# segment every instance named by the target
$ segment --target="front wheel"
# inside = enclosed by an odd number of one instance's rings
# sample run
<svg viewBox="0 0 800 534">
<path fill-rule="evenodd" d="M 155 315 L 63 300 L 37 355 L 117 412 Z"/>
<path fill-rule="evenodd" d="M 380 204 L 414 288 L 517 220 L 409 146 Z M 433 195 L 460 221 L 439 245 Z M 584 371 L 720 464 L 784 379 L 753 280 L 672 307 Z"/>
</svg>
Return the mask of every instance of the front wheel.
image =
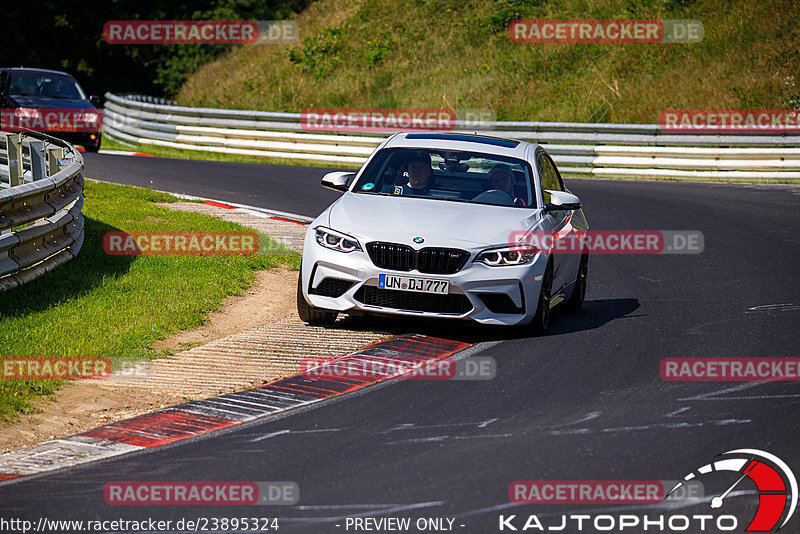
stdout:
<svg viewBox="0 0 800 534">
<path fill-rule="evenodd" d="M 85 151 L 90 152 L 96 153 L 100 150 L 102 138 L 100 133 L 98 133 L 97 136 L 96 142 L 93 144 L 88 143 L 83 145 L 85 150 Z"/>
<path fill-rule="evenodd" d="M 324 310 L 314 307 L 307 303 L 302 293 L 302 274 L 299 275 L 297 287 L 297 308 L 300 320 L 310 325 L 333 325 L 339 313 Z"/>
<path fill-rule="evenodd" d="M 588 254 L 584 252 L 581 257 L 578 272 L 571 297 L 570 298 L 567 303 L 567 309 L 574 311 L 579 311 L 583 309 L 587 284 L 588 264 Z"/>
<path fill-rule="evenodd" d="M 536 333 L 541 333 L 548 329 L 550 317 L 550 305 L 553 276 L 553 269 L 552 260 L 548 263 L 542 278 L 542 282 L 538 304 L 537 311 L 530 325 Z"/>
</svg>

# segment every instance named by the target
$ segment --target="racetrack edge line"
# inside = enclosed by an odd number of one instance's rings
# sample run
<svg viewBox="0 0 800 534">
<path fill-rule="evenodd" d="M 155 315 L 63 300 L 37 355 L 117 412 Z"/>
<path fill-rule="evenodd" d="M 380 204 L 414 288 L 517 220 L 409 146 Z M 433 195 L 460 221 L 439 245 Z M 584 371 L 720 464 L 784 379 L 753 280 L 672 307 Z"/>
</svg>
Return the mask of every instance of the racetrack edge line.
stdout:
<svg viewBox="0 0 800 534">
<path fill-rule="evenodd" d="M 399 341 L 424 343 L 428 340 L 451 345 L 416 365 L 411 370 L 391 377 L 372 380 L 343 391 L 307 399 L 277 410 L 264 410 L 245 419 L 223 418 L 202 409 L 201 404 L 219 399 L 257 390 L 269 390 L 273 384 L 299 379 L 303 377 L 303 373 L 277 380 L 265 385 L 198 401 L 181 404 L 100 427 L 83 433 L 56 439 L 0 455 L 0 473 L 0 485 L 10 484 L 50 474 L 54 471 L 65 471 L 90 463 L 98 462 L 124 455 L 131 455 L 155 448 L 161 448 L 181 444 L 213 434 L 217 437 L 222 432 L 269 420 L 277 420 L 341 400 L 352 395 L 358 395 L 392 383 L 398 383 L 402 381 L 399 377 L 412 372 L 419 366 L 447 357 L 458 360 L 489 347 L 491 343 L 472 344 L 417 334 L 406 334 L 373 343 L 353 353 L 326 361 L 333 362 L 358 355 L 361 351 L 384 343 L 395 344 Z M 192 423 L 186 416 L 195 414 L 195 421 L 210 420 L 211 426 L 205 429 L 200 425 L 197 432 L 186 431 L 181 425 L 179 435 L 164 434 L 177 429 L 165 425 L 154 429 L 148 425 L 145 433 L 140 423 L 163 420 L 169 423 L 177 418 L 184 418 L 182 423 Z M 30 459 L 48 454 L 65 457 L 69 462 L 59 466 L 48 463 L 47 457 L 41 458 L 38 465 Z M 7 463 L 7 458 L 18 456 L 17 469 Z M 100 436 L 117 437 L 112 440 L 98 439 L 91 434 Z M 94 455 L 86 454 L 87 448 L 101 451 Z M 28 473 L 20 473 L 19 469 L 33 471 Z M 74 453 L 70 455 L 69 447 L 74 447 Z M 309 382 L 315 379 L 303 378 Z"/>
</svg>

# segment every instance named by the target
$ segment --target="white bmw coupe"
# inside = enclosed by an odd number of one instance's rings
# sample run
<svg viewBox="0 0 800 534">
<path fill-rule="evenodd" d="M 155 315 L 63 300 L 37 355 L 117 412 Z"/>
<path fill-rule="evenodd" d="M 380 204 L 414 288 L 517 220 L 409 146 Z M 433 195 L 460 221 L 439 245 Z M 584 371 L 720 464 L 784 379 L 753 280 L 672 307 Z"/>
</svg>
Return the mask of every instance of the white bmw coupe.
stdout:
<svg viewBox="0 0 800 534">
<path fill-rule="evenodd" d="M 397 133 L 380 144 L 358 172 L 334 172 L 324 175 L 321 185 L 344 193 L 311 223 L 306 235 L 297 293 L 297 307 L 301 320 L 311 324 L 331 324 L 339 313 L 356 315 L 371 314 L 472 320 L 486 325 L 529 325 L 541 332 L 548 326 L 551 309 L 562 302 L 574 309 L 582 308 L 586 287 L 588 254 L 584 251 L 561 254 L 554 247 L 542 246 L 541 235 L 559 239 L 584 236 L 588 229 L 579 198 L 565 189 L 559 171 L 542 146 L 518 141 L 462 133 Z"/>
</svg>

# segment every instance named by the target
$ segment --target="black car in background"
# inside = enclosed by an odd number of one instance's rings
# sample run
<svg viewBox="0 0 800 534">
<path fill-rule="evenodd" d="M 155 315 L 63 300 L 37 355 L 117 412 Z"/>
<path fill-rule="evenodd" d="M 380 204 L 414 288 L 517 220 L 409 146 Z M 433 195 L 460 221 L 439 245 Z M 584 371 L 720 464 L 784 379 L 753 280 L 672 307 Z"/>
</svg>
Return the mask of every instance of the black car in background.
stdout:
<svg viewBox="0 0 800 534">
<path fill-rule="evenodd" d="M 70 74 L 52 70 L 29 68 L 0 68 L 0 107 L 2 111 L 2 131 L 39 131 L 65 140 L 74 144 L 83 145 L 86 150 L 96 152 L 101 147 L 101 113 L 95 106 L 100 103 L 97 96 L 87 96 L 76 80 Z"/>
</svg>

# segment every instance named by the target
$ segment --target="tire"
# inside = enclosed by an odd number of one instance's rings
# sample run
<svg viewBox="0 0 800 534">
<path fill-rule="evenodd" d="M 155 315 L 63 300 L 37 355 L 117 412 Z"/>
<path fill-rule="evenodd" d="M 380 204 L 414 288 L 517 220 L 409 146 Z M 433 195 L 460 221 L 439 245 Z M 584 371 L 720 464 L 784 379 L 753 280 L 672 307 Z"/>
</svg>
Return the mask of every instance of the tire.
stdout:
<svg viewBox="0 0 800 534">
<path fill-rule="evenodd" d="M 101 146 L 102 139 L 101 138 L 101 134 L 98 133 L 98 136 L 96 144 L 92 145 L 88 144 L 84 145 L 84 149 L 88 152 L 92 152 L 94 153 L 98 152 Z"/>
<path fill-rule="evenodd" d="M 542 285 L 538 302 L 536 313 L 531 323 L 531 327 L 535 333 L 543 333 L 548 328 L 550 319 L 550 301 L 553 278 L 553 266 L 552 261 L 549 261 L 542 278 Z"/>
<path fill-rule="evenodd" d="M 301 282 L 302 284 L 302 275 L 298 278 L 297 291 L 297 308 L 300 319 L 307 324 L 312 325 L 333 325 L 339 313 L 327 311 L 314 307 L 307 303 L 302 293 Z"/>
<path fill-rule="evenodd" d="M 587 284 L 588 264 L 588 253 L 584 252 L 581 257 L 578 272 L 572 294 L 567 302 L 567 309 L 574 311 L 579 311 L 583 309 Z"/>
</svg>

